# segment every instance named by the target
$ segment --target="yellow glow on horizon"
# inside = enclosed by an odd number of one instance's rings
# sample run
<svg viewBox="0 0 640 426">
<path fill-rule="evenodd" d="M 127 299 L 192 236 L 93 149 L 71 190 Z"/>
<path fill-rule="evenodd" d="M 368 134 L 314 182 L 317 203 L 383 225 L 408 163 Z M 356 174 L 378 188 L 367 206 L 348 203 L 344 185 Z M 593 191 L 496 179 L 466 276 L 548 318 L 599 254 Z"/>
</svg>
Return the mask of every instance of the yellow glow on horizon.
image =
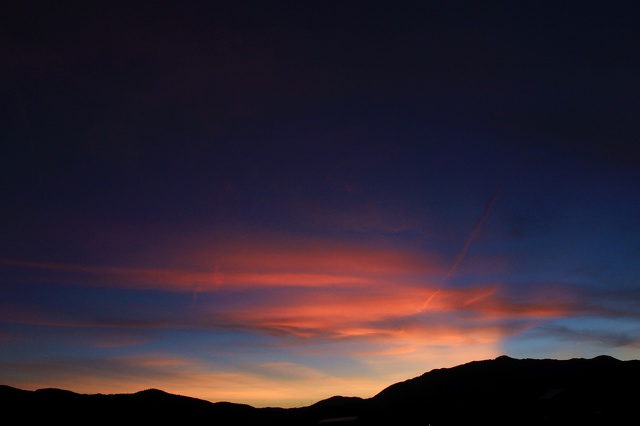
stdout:
<svg viewBox="0 0 640 426">
<path fill-rule="evenodd" d="M 253 371 L 215 371 L 194 360 L 170 358 L 138 357 L 121 361 L 132 367 L 138 367 L 134 376 L 99 373 L 89 374 L 70 369 L 59 371 L 49 378 L 42 376 L 18 387 L 29 390 L 54 387 L 86 394 L 101 394 L 133 393 L 152 388 L 156 388 L 170 393 L 217 402 L 224 401 L 251 405 L 255 407 L 266 407 L 270 406 L 288 408 L 309 405 L 335 395 L 370 398 L 394 383 L 415 377 L 436 368 L 447 368 L 474 360 L 495 358 L 499 353 L 494 345 L 487 344 L 470 347 L 440 347 L 416 346 L 407 351 L 359 354 L 357 360 L 367 367 L 368 374 L 330 374 L 318 368 L 290 362 L 263 363 L 252 367 Z M 154 371 L 154 373 L 140 373 L 145 371 Z"/>
</svg>

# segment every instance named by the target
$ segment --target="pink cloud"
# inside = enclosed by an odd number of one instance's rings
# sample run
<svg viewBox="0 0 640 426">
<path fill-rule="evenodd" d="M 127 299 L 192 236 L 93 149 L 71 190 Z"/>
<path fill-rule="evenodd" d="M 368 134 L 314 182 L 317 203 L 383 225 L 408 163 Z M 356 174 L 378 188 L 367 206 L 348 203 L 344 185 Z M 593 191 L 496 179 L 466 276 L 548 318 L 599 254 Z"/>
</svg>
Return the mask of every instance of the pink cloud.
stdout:
<svg viewBox="0 0 640 426">
<path fill-rule="evenodd" d="M 156 254 L 162 260 L 172 255 L 171 267 L 131 267 L 91 266 L 3 259 L 0 263 L 28 273 L 42 271 L 40 279 L 80 285 L 190 293 L 194 295 L 188 314 L 164 318 L 161 311 L 152 318 L 140 318 L 133 314 L 118 322 L 118 317 L 87 322 L 108 326 L 142 328 L 174 328 L 187 327 L 242 329 L 262 333 L 303 338 L 388 340 L 393 339 L 428 339 L 446 344 L 457 344 L 473 339 L 486 341 L 516 332 L 522 328 L 504 325 L 517 320 L 526 325 L 545 318 L 564 317 L 580 309 L 570 294 L 553 293 L 549 288 L 529 292 L 525 298 L 508 293 L 498 284 L 487 284 L 457 288 L 442 285 L 451 266 L 440 255 L 416 251 L 398 250 L 388 245 L 340 244 L 323 240 L 258 236 L 218 242 L 214 245 L 199 241 L 162 247 L 137 259 L 139 264 L 149 265 Z M 84 320 L 60 315 L 14 315 L 22 321 L 40 323 L 81 325 Z M 217 301 L 217 293 L 236 296 Z M 504 260 L 499 259 L 493 264 L 503 264 Z M 210 294 L 200 299 L 197 294 Z"/>
<path fill-rule="evenodd" d="M 61 281 L 73 284 L 125 288 L 154 289 L 169 291 L 210 291 L 225 287 L 279 287 L 298 286 L 307 287 L 345 285 L 371 285 L 378 280 L 416 275 L 435 275 L 441 272 L 432 256 L 421 253 L 395 250 L 390 248 L 355 245 L 334 244 L 322 241 L 290 241 L 289 240 L 242 240 L 220 245 L 215 248 L 205 247 L 177 250 L 173 254 L 160 247 L 157 252 L 146 255 L 151 258 L 157 254 L 160 259 L 173 256 L 169 267 L 112 266 L 87 265 L 7 259 L 0 259 L 1 264 L 23 269 L 44 271 L 37 278 L 46 281 Z M 139 264 L 150 263 L 140 259 Z"/>
</svg>

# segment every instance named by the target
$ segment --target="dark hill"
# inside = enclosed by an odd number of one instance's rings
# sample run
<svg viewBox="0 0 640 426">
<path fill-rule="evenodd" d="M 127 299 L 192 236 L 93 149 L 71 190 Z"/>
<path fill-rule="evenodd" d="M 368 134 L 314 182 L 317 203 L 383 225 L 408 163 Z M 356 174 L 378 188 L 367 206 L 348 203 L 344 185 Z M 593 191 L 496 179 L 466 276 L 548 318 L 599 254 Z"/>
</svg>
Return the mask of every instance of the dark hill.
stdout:
<svg viewBox="0 0 640 426">
<path fill-rule="evenodd" d="M 230 424 L 237 418 L 243 419 L 242 424 L 254 424 L 254 420 L 259 410 L 248 405 L 223 402 L 213 403 L 199 399 L 172 394 L 154 389 L 145 390 L 132 394 L 114 394 L 110 395 L 98 394 L 88 395 L 57 389 L 42 389 L 31 392 L 0 385 L 0 409 L 4 417 L 19 419 L 20 423 L 33 424 L 99 424 L 164 424 L 169 421 L 175 421 L 181 424 L 201 422 L 210 419 L 215 419 L 215 424 Z"/>
<path fill-rule="evenodd" d="M 566 425 L 620 425 L 636 415 L 635 405 L 640 399 L 640 391 L 636 385 L 640 377 L 640 361 L 622 361 L 605 356 L 588 359 L 554 360 L 548 359 L 514 359 L 504 356 L 494 360 L 476 361 L 446 369 L 436 369 L 415 378 L 391 385 L 372 398 L 333 397 L 307 407 L 289 409 L 275 408 L 256 408 L 246 405 L 224 402 L 214 403 L 151 389 L 132 394 L 89 395 L 56 389 L 28 391 L 0 385 L 0 408 L 5 418 L 15 418 L 30 424 L 84 424 L 91 423 L 144 424 L 178 422 L 182 424 L 207 423 L 214 425 L 307 425 L 324 424 L 367 425 Z"/>
<path fill-rule="evenodd" d="M 390 386 L 371 399 L 372 405 L 365 418 L 382 424 L 393 419 L 401 419 L 402 424 L 510 424 L 527 425 L 531 424 L 596 425 L 622 423 L 633 411 L 640 394 L 637 387 L 630 388 L 640 377 L 640 361 L 623 361 L 603 356 L 592 359 L 553 360 L 515 359 L 503 356 L 493 360 L 473 362 L 448 369 L 437 369 L 416 378 Z"/>
</svg>

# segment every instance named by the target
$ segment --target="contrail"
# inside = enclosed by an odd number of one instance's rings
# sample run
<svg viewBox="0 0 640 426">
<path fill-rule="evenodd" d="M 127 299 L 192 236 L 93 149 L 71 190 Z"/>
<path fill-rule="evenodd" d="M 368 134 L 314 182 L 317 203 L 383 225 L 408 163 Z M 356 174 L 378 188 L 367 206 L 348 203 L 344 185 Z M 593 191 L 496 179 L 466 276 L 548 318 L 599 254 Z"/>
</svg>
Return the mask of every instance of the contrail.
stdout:
<svg viewBox="0 0 640 426">
<path fill-rule="evenodd" d="M 487 218 L 489 214 L 491 208 L 500 193 L 502 188 L 498 188 L 498 189 L 493 195 L 485 207 L 485 208 L 481 217 L 476 224 L 469 235 L 451 267 L 446 275 L 445 280 L 449 279 L 456 270 L 459 265 L 465 257 L 471 243 L 476 236 L 479 232 L 484 222 Z"/>
<path fill-rule="evenodd" d="M 446 275 L 441 285 L 443 288 L 443 284 L 451 277 L 465 257 L 472 241 L 477 235 L 488 216 L 492 206 L 500 193 L 502 188 L 500 186 L 496 191 L 485 206 L 482 216 L 480 218 L 465 241 L 461 249 Z M 431 301 L 436 297 L 441 290 L 441 288 L 439 288 L 426 299 L 418 310 L 418 312 L 422 312 L 426 310 Z"/>
</svg>

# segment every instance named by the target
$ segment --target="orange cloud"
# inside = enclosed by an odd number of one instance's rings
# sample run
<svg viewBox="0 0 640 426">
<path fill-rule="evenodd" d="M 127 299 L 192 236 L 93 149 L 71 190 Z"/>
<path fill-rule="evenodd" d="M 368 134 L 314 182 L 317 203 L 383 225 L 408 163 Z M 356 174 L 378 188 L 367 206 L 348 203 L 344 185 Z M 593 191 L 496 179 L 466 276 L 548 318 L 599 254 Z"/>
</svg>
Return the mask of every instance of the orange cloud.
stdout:
<svg viewBox="0 0 640 426">
<path fill-rule="evenodd" d="M 263 289 L 260 298 L 244 295 L 231 303 L 211 303 L 210 298 L 192 307 L 195 316 L 187 318 L 125 320 L 120 324 L 114 319 L 93 325 L 144 327 L 210 327 L 250 329 L 273 334 L 304 337 L 347 338 L 398 338 L 410 335 L 445 341 L 467 340 L 471 332 L 477 337 L 482 333 L 493 336 L 506 328 L 498 324 L 507 320 L 561 317 L 576 309 L 568 295 L 540 291 L 518 298 L 511 297 L 496 284 L 461 288 L 449 288 L 436 284 L 424 282 L 424 276 L 436 276 L 439 271 L 415 254 L 362 248 L 349 254 L 324 247 L 313 246 L 298 252 L 279 249 L 269 253 L 253 248 L 242 253 L 231 251 L 225 255 L 227 271 L 193 271 L 162 269 L 91 267 L 45 263 L 6 261 L 2 263 L 22 268 L 43 269 L 49 274 L 58 273 L 73 282 L 122 287 L 201 293 L 221 291 L 231 294 L 249 289 Z M 29 323 L 74 324 L 82 321 L 64 316 L 32 315 Z"/>
<path fill-rule="evenodd" d="M 83 285 L 193 293 L 194 297 L 188 313 L 163 319 L 161 311 L 152 318 L 142 318 L 132 315 L 118 322 L 117 318 L 94 320 L 91 324 L 118 327 L 179 328 L 184 327 L 240 329 L 281 336 L 324 339 L 363 339 L 369 341 L 404 341 L 411 347 L 413 340 L 426 339 L 435 344 L 452 345 L 495 341 L 506 335 L 522 330 L 523 324 L 546 318 L 562 317 L 578 309 L 570 295 L 541 290 L 517 298 L 497 284 L 481 285 L 458 288 L 442 285 L 449 269 L 446 261 L 436 255 L 415 251 L 402 251 L 386 245 L 340 244 L 323 240 L 270 238 L 241 239 L 217 244 L 214 249 L 201 242 L 190 248 L 177 244 L 170 268 L 84 266 L 30 261 L 0 260 L 3 265 L 29 271 L 43 271 L 41 279 Z M 82 319 L 39 315 L 30 321 L 55 321 L 61 324 L 82 323 Z M 218 300 L 216 294 L 233 295 Z M 139 264 L 150 264 L 139 259 Z"/>
<path fill-rule="evenodd" d="M 289 334 L 304 338 L 321 337 L 334 339 L 355 338 L 380 339 L 415 338 L 428 338 L 432 343 L 465 344 L 472 340 L 483 342 L 496 339 L 522 330 L 523 324 L 532 324 L 534 320 L 565 316 L 577 307 L 555 301 L 536 300 L 525 303 L 511 300 L 500 292 L 500 285 L 491 285 L 460 289 L 446 289 L 433 286 L 422 286 L 379 283 L 371 288 L 312 288 L 290 294 L 279 292 L 270 296 L 264 294 L 259 302 L 236 306 L 213 306 L 216 319 L 224 318 L 225 323 L 275 334 Z M 520 325 L 504 325 L 518 320 Z M 201 315 L 206 316 L 206 306 Z"/>
<path fill-rule="evenodd" d="M 264 241 L 229 243 L 214 250 L 208 249 L 175 254 L 176 258 L 189 259 L 171 262 L 178 265 L 170 268 L 158 267 L 110 267 L 5 259 L 0 259 L 1 264 L 19 268 L 46 271 L 37 278 L 46 282 L 63 281 L 71 284 L 126 288 L 153 289 L 168 291 L 210 291 L 225 287 L 241 288 L 246 287 L 279 287 L 298 286 L 307 287 L 345 285 L 370 285 L 383 278 L 390 277 L 437 274 L 441 273 L 433 259 L 425 254 L 354 245 L 346 246 L 319 241 L 289 242 L 275 241 L 270 244 Z"/>
</svg>

